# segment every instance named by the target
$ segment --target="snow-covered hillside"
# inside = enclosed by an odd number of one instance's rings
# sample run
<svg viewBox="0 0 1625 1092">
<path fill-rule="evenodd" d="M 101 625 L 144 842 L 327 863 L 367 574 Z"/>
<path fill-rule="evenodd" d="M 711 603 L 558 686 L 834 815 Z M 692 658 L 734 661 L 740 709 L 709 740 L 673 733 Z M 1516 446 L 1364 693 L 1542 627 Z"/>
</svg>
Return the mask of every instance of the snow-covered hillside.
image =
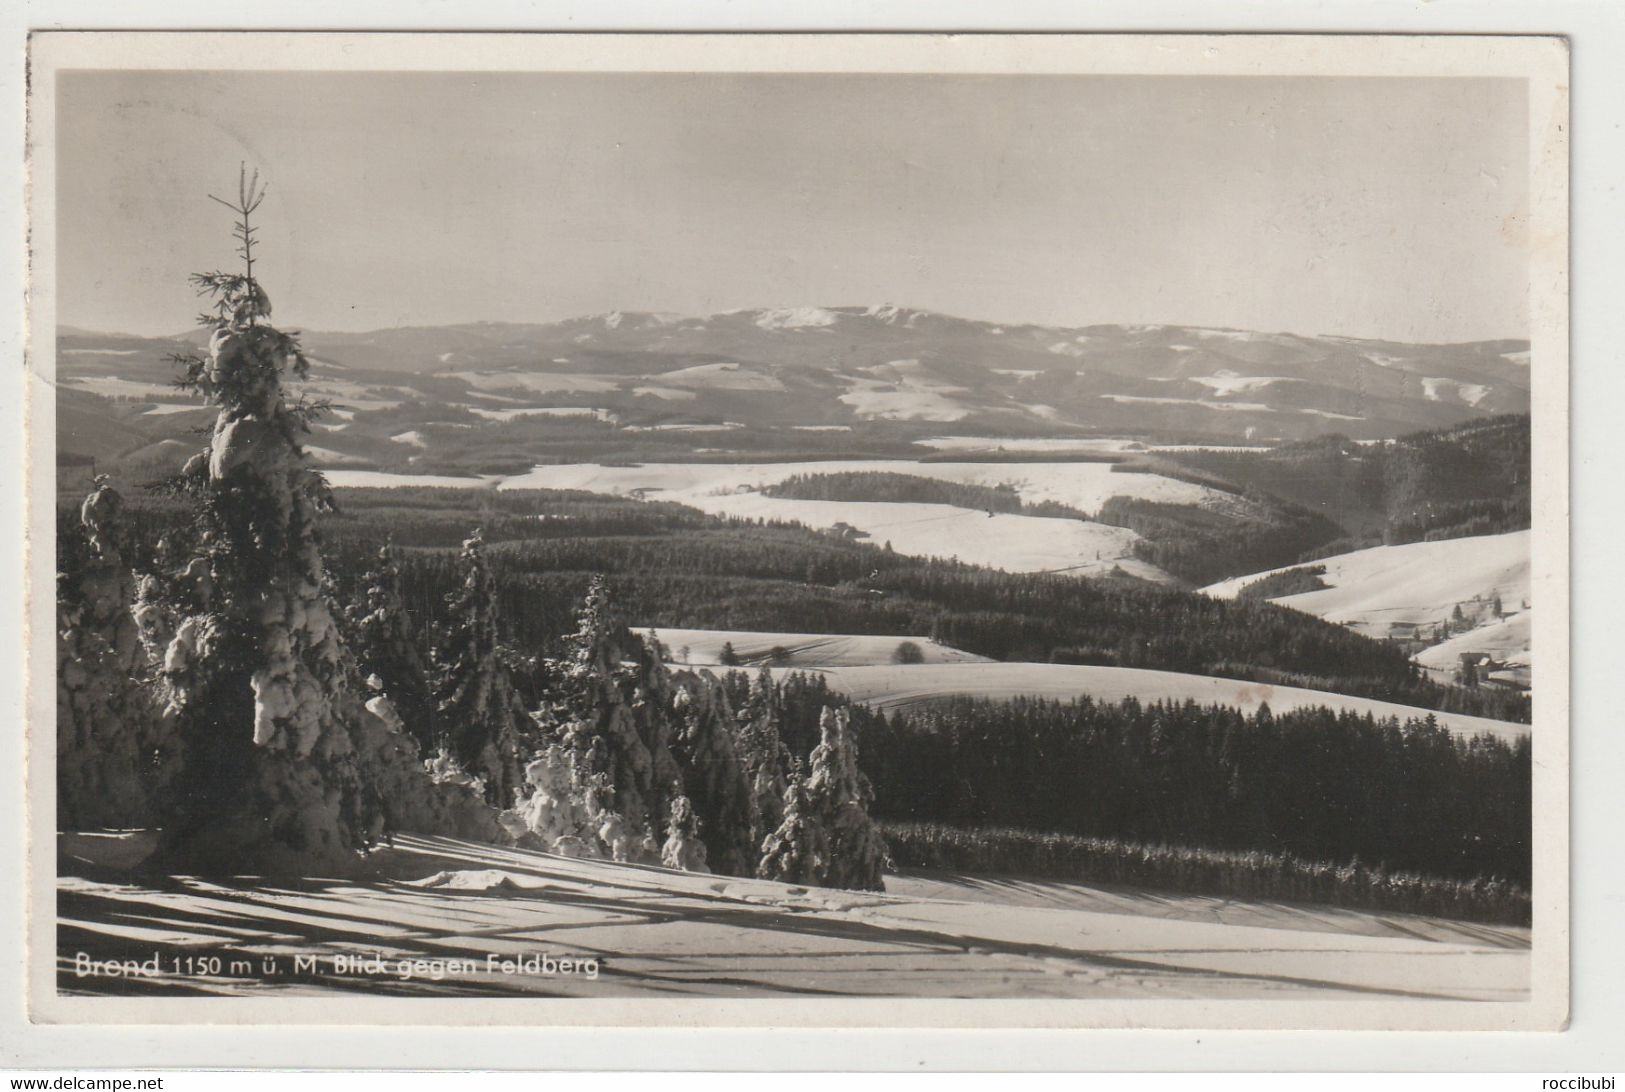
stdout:
<svg viewBox="0 0 1625 1092">
<path fill-rule="evenodd" d="M 1466 615 L 1500 598 L 1506 612 L 1522 611 L 1530 593 L 1531 534 L 1527 531 L 1371 548 L 1321 559 L 1312 564 L 1324 567 L 1324 589 L 1279 597 L 1272 601 L 1375 636 L 1387 636 L 1396 624 L 1432 626 L 1449 622 L 1459 606 Z M 1208 595 L 1233 598 L 1243 587 L 1271 574 L 1264 572 L 1224 581 L 1202 589 Z"/>
<path fill-rule="evenodd" d="M 889 663 L 896 657 L 900 644 L 911 644 L 923 663 L 942 664 L 990 662 L 986 658 L 954 648 L 922 636 L 890 635 L 853 635 L 670 628 L 657 630 L 646 627 L 637 632 L 655 635 L 680 662 L 698 665 L 721 665 L 724 647 L 731 644 L 740 664 L 749 665 L 768 661 L 774 650 L 782 650 L 784 656 L 773 659 L 778 666 L 800 667 L 863 666 Z"/>
<path fill-rule="evenodd" d="M 1529 930 L 1457 924 L 1426 918 L 1209 898 L 1100 891 L 1086 885 L 938 875 L 887 876 L 885 894 L 864 894 L 569 858 L 409 835 L 377 854 L 378 876 L 365 881 L 168 878 L 157 885 L 124 870 L 134 857 L 122 840 L 66 837 L 63 843 L 58 898 L 58 987 L 63 994 L 343 996 L 360 1004 L 383 997 L 987 997 L 1135 999 L 1387 1000 L 1396 1005 L 1438 1000 L 1512 1001 L 1529 996 Z M 171 960 L 226 952 L 245 962 L 238 971 L 124 977 L 76 975 L 77 960 Z M 313 956 L 316 969 L 298 970 L 294 959 Z"/>
<path fill-rule="evenodd" d="M 1227 705 L 1250 712 L 1267 702 L 1273 712 L 1321 706 L 1384 718 L 1419 719 L 1433 715 L 1443 727 L 1463 735 L 1487 734 L 1508 740 L 1530 733 L 1529 725 L 1411 707 L 1378 700 L 1314 690 L 1163 671 L 1103 666 L 997 662 L 833 667 L 821 670 L 832 688 L 858 701 L 888 710 L 918 706 L 961 695 L 999 700 L 1025 696 L 1061 700 L 1085 697 L 1110 703 L 1132 697 L 1146 704 L 1157 700 Z"/>
</svg>

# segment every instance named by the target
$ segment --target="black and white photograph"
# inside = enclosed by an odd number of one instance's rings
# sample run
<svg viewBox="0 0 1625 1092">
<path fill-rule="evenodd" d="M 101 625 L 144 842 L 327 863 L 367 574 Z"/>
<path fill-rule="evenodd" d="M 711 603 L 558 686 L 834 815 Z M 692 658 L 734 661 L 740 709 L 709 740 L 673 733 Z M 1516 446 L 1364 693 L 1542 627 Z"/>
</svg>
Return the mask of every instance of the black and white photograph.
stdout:
<svg viewBox="0 0 1625 1092">
<path fill-rule="evenodd" d="M 150 35 L 36 35 L 30 100 L 32 609 L 28 789 L 32 838 L 31 1011 L 62 1022 L 790 1023 L 1133 1027 L 1556 1028 L 1567 1008 L 1567 53 L 1552 39 L 524 36 Z"/>
</svg>

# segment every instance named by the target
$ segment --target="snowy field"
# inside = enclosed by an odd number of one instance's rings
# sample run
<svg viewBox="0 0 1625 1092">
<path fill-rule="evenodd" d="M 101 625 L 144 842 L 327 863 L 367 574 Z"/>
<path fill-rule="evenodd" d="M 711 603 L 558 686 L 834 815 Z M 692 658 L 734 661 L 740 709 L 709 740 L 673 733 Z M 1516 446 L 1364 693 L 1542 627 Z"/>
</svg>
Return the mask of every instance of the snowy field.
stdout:
<svg viewBox="0 0 1625 1092">
<path fill-rule="evenodd" d="M 900 473 L 965 484 L 1012 487 L 1026 502 L 1052 501 L 1093 512 L 1113 494 L 1174 503 L 1223 504 L 1223 495 L 1203 487 L 1153 475 L 1112 473 L 1108 463 L 916 463 L 882 460 L 851 460 L 757 464 L 650 463 L 637 466 L 582 464 L 539 466 L 526 474 L 505 480 L 499 488 L 554 488 L 639 496 L 689 505 L 715 515 L 795 522 L 823 530 L 843 523 L 862 532 L 875 544 L 890 542 L 895 550 L 906 555 L 949 558 L 1012 572 L 1069 572 L 1085 575 L 1108 573 L 1115 565 L 1146 579 L 1168 581 L 1166 573 L 1131 556 L 1138 536 L 1130 530 L 1074 519 L 988 513 L 982 510 L 931 504 L 799 500 L 765 496 L 758 490 L 796 475 L 865 472 Z"/>
<path fill-rule="evenodd" d="M 723 647 L 730 643 L 743 666 L 765 662 L 774 649 L 783 649 L 787 656 L 779 666 L 806 667 L 860 666 L 890 663 L 903 641 L 915 644 L 925 664 L 988 663 L 987 658 L 953 648 L 922 636 L 892 635 L 852 635 L 668 628 L 655 630 L 645 627 L 636 631 L 646 635 L 653 631 L 679 663 L 712 666 L 721 664 Z"/>
<path fill-rule="evenodd" d="M 1138 535 L 1131 530 L 1077 519 L 1005 514 L 938 504 L 798 500 L 765 496 L 758 490 L 796 475 L 854 472 L 890 472 L 991 487 L 1010 486 L 1027 502 L 1052 501 L 1093 512 L 1110 496 L 1123 495 L 1174 503 L 1220 505 L 1228 503 L 1223 493 L 1156 475 L 1112 473 L 1108 463 L 917 463 L 879 459 L 780 463 L 652 463 L 630 466 L 606 466 L 592 463 L 539 466 L 526 473 L 498 480 L 499 489 L 560 489 L 633 496 L 687 505 L 720 516 L 794 522 L 819 530 L 845 524 L 878 546 L 890 541 L 894 550 L 905 555 L 953 559 L 1012 572 L 1062 572 L 1099 576 L 1118 568 L 1145 579 L 1166 582 L 1172 579 L 1160 569 L 1131 556 Z M 431 478 L 375 471 L 339 470 L 327 475 L 333 486 L 485 485 L 496 479 Z"/>
<path fill-rule="evenodd" d="M 1371 548 L 1317 560 L 1312 564 L 1324 566 L 1326 589 L 1280 597 L 1275 602 L 1375 636 L 1386 636 L 1393 623 L 1434 624 L 1449 621 L 1456 606 L 1501 598 L 1506 609 L 1517 610 L 1530 596 L 1531 532 L 1526 530 L 1502 534 Z M 1242 587 L 1269 574 L 1265 572 L 1223 581 L 1202 590 L 1218 598 L 1233 598 Z"/>
<path fill-rule="evenodd" d="M 958 397 L 970 393 L 966 388 L 943 381 L 916 358 L 857 368 L 867 376 L 840 375 L 849 386 L 838 400 L 852 408 L 857 416 L 870 419 L 948 422 L 961 420 L 973 411 L 974 405 Z"/>
<path fill-rule="evenodd" d="M 706 495 L 653 493 L 649 499 L 677 501 L 715 515 L 799 523 L 815 529 L 827 529 L 843 523 L 866 534 L 866 540 L 878 546 L 889 542 L 896 552 L 910 556 L 948 558 L 1011 572 L 1064 572 L 1098 576 L 1117 566 L 1147 579 L 1167 581 L 1171 579 L 1159 569 L 1130 556 L 1138 535 L 1131 530 L 1074 519 L 1001 514 L 937 504 L 792 500 L 753 493 Z"/>
<path fill-rule="evenodd" d="M 607 410 L 591 407 L 526 407 L 494 410 L 474 407 L 470 407 L 470 412 L 485 419 L 502 422 L 511 421 L 528 417 L 570 417 L 589 418 L 608 421 L 612 416 Z"/>
<path fill-rule="evenodd" d="M 648 463 L 636 466 L 605 466 L 588 463 L 541 466 L 504 482 L 503 488 L 562 488 L 616 494 L 659 490 L 662 499 L 690 503 L 682 498 L 757 490 L 793 476 L 861 472 L 885 472 L 988 487 L 1010 486 L 1027 503 L 1050 501 L 1093 513 L 1113 495 L 1176 504 L 1225 504 L 1225 495 L 1212 489 L 1152 474 L 1114 473 L 1111 464 L 1083 462 L 988 463 L 984 462 L 912 462 L 896 460 L 832 460 L 783 463 Z"/>
<path fill-rule="evenodd" d="M 1228 444 L 1172 444 L 1168 445 L 1157 445 L 1146 449 L 1154 453 L 1172 453 L 1196 451 L 1256 453 L 1271 450 L 1267 445 L 1253 444 L 1244 445 Z M 1355 441 L 1360 444 L 1365 441 Z"/>
<path fill-rule="evenodd" d="M 150 400 L 161 402 L 175 402 L 186 397 L 180 389 L 173 385 L 126 379 L 116 376 L 69 377 L 60 381 L 64 387 L 86 391 L 104 397 L 114 399 Z M 193 402 L 191 408 L 205 408 L 201 402 Z"/>
<path fill-rule="evenodd" d="M 783 392 L 786 388 L 780 380 L 757 370 L 743 367 L 738 363 L 725 362 L 691 366 L 677 370 L 659 373 L 658 379 L 663 384 L 704 389 Z"/>
<path fill-rule="evenodd" d="M 323 466 L 363 463 L 371 461 L 364 457 L 350 454 L 319 446 L 307 444 L 304 449 L 314 462 Z"/>
<path fill-rule="evenodd" d="M 1299 688 L 1155 670 L 1086 665 L 993 662 L 833 667 L 820 670 L 833 690 L 847 694 L 854 700 L 886 710 L 920 706 L 958 695 L 1001 700 L 1025 696 L 1061 700 L 1088 697 L 1100 702 L 1116 702 L 1131 696 L 1146 704 L 1157 700 L 1227 705 L 1250 712 L 1267 702 L 1274 713 L 1317 706 L 1403 720 L 1427 717 L 1431 711 L 1373 699 Z M 1437 711 L 1433 715 L 1443 727 L 1462 735 L 1486 734 L 1509 740 L 1530 733 L 1529 725 Z"/>
<path fill-rule="evenodd" d="M 936 874 L 888 876 L 885 894 L 855 893 L 568 858 L 410 835 L 375 856 L 380 873 L 369 880 L 211 881 L 179 876 L 152 883 L 124 869 L 117 840 L 64 835 L 58 889 L 58 986 L 64 994 L 113 993 L 144 996 L 551 997 L 1023 997 L 1027 998 L 1518 1001 L 1528 997 L 1530 939 L 1528 929 L 1460 924 L 1406 915 L 1103 890 L 1085 885 Z M 80 954 L 94 961 L 224 955 L 248 961 L 248 974 L 77 977 Z M 379 960 L 368 969 L 338 973 L 331 962 L 338 956 Z M 524 965 L 542 955 L 571 962 L 571 974 Z M 316 970 L 294 970 L 300 956 L 317 956 Z"/>
<path fill-rule="evenodd" d="M 501 371 L 484 372 L 476 371 L 448 372 L 451 377 L 464 380 L 478 391 L 507 391 L 534 394 L 552 394 L 560 392 L 582 392 L 593 393 L 618 390 L 620 385 L 617 381 L 584 374 L 567 374 Z"/>
<path fill-rule="evenodd" d="M 373 470 L 339 469 L 332 470 L 324 469 L 323 473 L 330 485 L 337 488 L 495 488 L 501 479 L 494 477 L 466 477 L 446 475 L 417 475 Z"/>
<path fill-rule="evenodd" d="M 143 416 L 162 416 L 185 412 L 216 412 L 213 408 L 200 404 L 175 404 L 163 403 L 154 405 L 143 411 Z"/>
<path fill-rule="evenodd" d="M 1012 452 L 1067 453 L 1117 453 L 1134 450 L 1143 450 L 1143 445 L 1133 440 L 1122 438 L 1010 438 L 949 435 L 917 440 L 916 444 L 942 451 L 982 453 L 1004 451 Z"/>
</svg>

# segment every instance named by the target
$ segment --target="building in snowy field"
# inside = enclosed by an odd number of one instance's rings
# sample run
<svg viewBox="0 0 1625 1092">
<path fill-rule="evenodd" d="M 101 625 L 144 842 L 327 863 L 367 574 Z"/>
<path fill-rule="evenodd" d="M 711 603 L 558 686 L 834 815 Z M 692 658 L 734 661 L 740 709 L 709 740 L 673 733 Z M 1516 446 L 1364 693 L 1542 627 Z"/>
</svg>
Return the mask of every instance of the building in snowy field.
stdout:
<svg viewBox="0 0 1625 1092">
<path fill-rule="evenodd" d="M 1459 682 L 1465 686 L 1495 688 L 1528 692 L 1531 688 L 1531 671 L 1528 664 L 1497 660 L 1491 653 L 1479 652 L 1470 652 L 1460 654 Z"/>
</svg>

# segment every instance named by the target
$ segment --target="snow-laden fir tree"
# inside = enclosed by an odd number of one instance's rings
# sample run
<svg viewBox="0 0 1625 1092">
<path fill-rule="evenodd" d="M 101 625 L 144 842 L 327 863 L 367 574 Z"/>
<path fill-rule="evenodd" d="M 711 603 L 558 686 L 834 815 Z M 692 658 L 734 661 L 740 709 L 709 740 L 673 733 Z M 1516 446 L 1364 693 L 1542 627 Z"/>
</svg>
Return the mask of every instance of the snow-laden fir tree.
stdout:
<svg viewBox="0 0 1625 1092">
<path fill-rule="evenodd" d="M 874 797 L 871 783 L 858 767 L 858 747 L 847 710 L 826 708 L 821 719 L 821 741 L 810 757 L 811 773 L 805 786 L 810 804 L 821 813 L 831 843 L 831 872 L 827 886 L 863 890 L 883 890 L 883 873 L 888 859 L 885 844 L 878 825 L 868 813 Z"/>
<path fill-rule="evenodd" d="M 442 742 L 436 736 L 434 698 L 420 634 L 403 602 L 399 569 L 390 546 L 380 548 L 374 566 L 361 576 L 359 594 L 347 611 L 353 650 L 365 676 L 376 677 L 407 732 L 417 741 L 424 754 L 433 754 Z"/>
<path fill-rule="evenodd" d="M 316 407 L 288 401 L 283 379 L 308 375 L 308 364 L 295 337 L 270 325 L 271 302 L 253 276 L 254 244 L 251 216 L 263 199 L 264 189 L 244 176 L 233 209 L 243 272 L 199 274 L 193 282 L 214 304 L 201 321 L 211 331 L 206 355 L 177 357 L 185 372 L 179 382 L 218 409 L 209 444 L 184 466 L 177 484 L 196 501 L 196 546 L 190 558 L 156 576 L 167 610 L 149 601 L 155 629 L 173 628 L 161 664 L 164 697 L 183 753 L 181 775 L 168 801 L 158 860 L 170 867 L 212 871 L 302 872 L 355 869 L 360 850 L 394 827 L 434 833 L 468 826 L 495 830 L 490 817 L 450 786 L 436 786 L 415 760 L 415 745 L 364 704 L 354 661 L 341 640 L 333 606 L 323 592 L 327 582 L 315 521 L 331 502 L 325 480 L 309 463 L 300 440 Z"/>
<path fill-rule="evenodd" d="M 594 574 L 590 580 L 586 594 L 577 613 L 575 630 L 565 638 L 566 650 L 564 665 L 569 678 L 601 678 L 609 676 L 623 661 L 623 637 L 613 608 L 607 580 L 602 574 Z"/>
<path fill-rule="evenodd" d="M 887 858 L 884 841 L 868 810 L 874 796 L 868 781 L 857 767 L 857 749 L 846 710 L 826 707 L 821 718 L 821 740 L 810 756 L 811 772 L 802 786 L 793 784 L 783 824 L 765 843 L 761 873 L 764 877 L 831 887 L 862 890 L 883 890 L 883 873 Z"/>
<path fill-rule="evenodd" d="M 602 817 L 594 807 L 601 797 L 593 788 L 584 763 L 563 743 L 555 742 L 548 745 L 524 768 L 526 787 L 517 806 L 502 815 L 502 824 L 518 844 L 569 857 L 614 857 L 599 835 Z"/>
<path fill-rule="evenodd" d="M 831 870 L 829 836 L 808 798 L 802 764 L 795 760 L 783 802 L 783 820 L 764 840 L 757 874 L 762 878 L 784 882 L 821 885 Z"/>
<path fill-rule="evenodd" d="M 631 822 L 616 809 L 614 788 L 606 774 L 594 771 L 596 755 L 583 744 L 584 735 L 568 724 L 561 732 L 555 725 L 543 725 L 546 741 L 538 757 L 525 766 L 525 783 L 515 807 L 501 815 L 501 823 L 517 844 L 572 857 L 593 857 L 625 862 L 651 862 L 658 859 L 658 846 L 648 826 Z"/>
<path fill-rule="evenodd" d="M 364 709 L 352 733 L 363 778 L 363 792 L 376 813 L 375 830 L 386 837 L 398 831 L 448 835 L 474 841 L 496 842 L 503 838 L 498 813 L 484 802 L 483 784 L 454 763 L 445 762 L 442 754 L 425 761 L 421 748 L 399 716 L 386 694 L 375 694 L 365 700 Z"/>
<path fill-rule="evenodd" d="M 198 551 L 175 577 L 186 605 L 163 657 L 164 689 L 186 753 L 186 768 L 165 827 L 166 858 L 208 869 L 247 861 L 250 867 L 344 866 L 367 840 L 370 826 L 352 741 L 340 718 L 342 664 L 336 625 L 320 590 L 323 578 L 314 520 L 328 502 L 324 480 L 307 465 L 299 439 L 309 410 L 284 398 L 283 375 L 305 376 L 309 368 L 295 338 L 269 325 L 270 302 L 252 275 L 252 215 L 264 193 L 246 179 L 234 207 L 245 272 L 197 274 L 193 282 L 215 302 L 203 321 L 211 331 L 207 355 L 178 358 L 185 370 L 181 383 L 219 408 L 209 445 L 181 471 L 182 486 L 198 501 Z"/>
<path fill-rule="evenodd" d="M 482 534 L 478 530 L 464 542 L 460 557 L 464 581 L 447 599 L 448 621 L 436 650 L 435 716 L 452 758 L 472 775 L 482 780 L 487 801 L 500 808 L 512 807 L 522 791 L 521 750 L 533 724 L 513 683 L 507 650 L 502 639 L 495 580 L 486 558 Z"/>
<path fill-rule="evenodd" d="M 555 692 L 540 714 L 545 727 L 568 744 L 594 774 L 602 774 L 613 797 L 605 806 L 623 819 L 632 831 L 650 834 L 665 827 L 673 786 L 682 784 L 682 771 L 672 754 L 674 686 L 657 651 L 616 621 L 606 582 L 595 576 L 578 617 L 576 631 L 567 637 L 565 658 L 554 666 Z M 627 844 L 640 844 L 635 836 Z"/>
<path fill-rule="evenodd" d="M 58 675 L 57 752 L 58 822 L 65 829 L 150 826 L 155 819 L 154 801 L 163 775 L 172 775 L 175 756 L 147 687 L 150 666 L 133 610 L 136 581 L 125 560 L 121 532 L 122 498 L 103 475 L 80 507 L 84 549 L 77 557 L 65 557 L 58 578 Z"/>
<path fill-rule="evenodd" d="M 778 688 L 774 683 L 770 671 L 764 666 L 753 681 L 748 695 L 740 711 L 737 728 L 737 748 L 751 792 L 756 821 L 752 834 L 752 843 L 759 848 L 764 838 L 782 824 L 792 755 L 780 736 L 779 726 L 783 719 L 784 711 Z"/>
<path fill-rule="evenodd" d="M 747 876 L 754 875 L 760 844 L 760 820 L 756 811 L 751 782 L 737 750 L 734 718 L 723 684 L 709 673 L 683 672 L 675 676 L 676 692 L 671 703 L 678 724 L 671 750 L 682 772 L 685 797 L 698 819 L 710 869 L 721 874 Z"/>
<path fill-rule="evenodd" d="M 648 861 L 654 858 L 657 849 L 653 835 L 647 825 L 632 822 L 616 808 L 613 787 L 605 775 L 598 773 L 588 779 L 585 793 L 588 813 L 594 817 L 596 834 L 606 856 L 610 859 L 622 862 Z"/>
<path fill-rule="evenodd" d="M 701 824 L 687 796 L 678 793 L 672 800 L 666 840 L 661 851 L 661 863 L 668 868 L 694 872 L 709 872 L 706 847 L 701 835 Z"/>
</svg>

